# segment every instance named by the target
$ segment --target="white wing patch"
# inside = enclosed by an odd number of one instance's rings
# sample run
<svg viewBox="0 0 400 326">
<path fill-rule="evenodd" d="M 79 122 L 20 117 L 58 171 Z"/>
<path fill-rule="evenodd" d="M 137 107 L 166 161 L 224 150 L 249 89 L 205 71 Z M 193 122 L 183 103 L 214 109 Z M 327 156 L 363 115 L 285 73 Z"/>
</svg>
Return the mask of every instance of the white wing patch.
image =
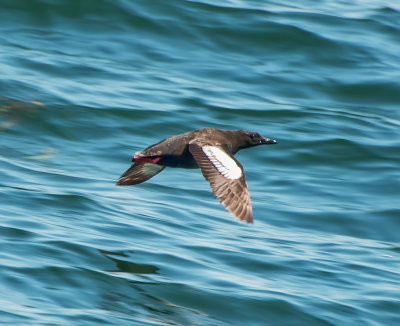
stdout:
<svg viewBox="0 0 400 326">
<path fill-rule="evenodd" d="M 218 147 L 210 146 L 202 146 L 202 150 L 207 157 L 214 166 L 224 177 L 232 180 L 239 179 L 242 175 L 242 170 L 232 158 Z"/>
</svg>

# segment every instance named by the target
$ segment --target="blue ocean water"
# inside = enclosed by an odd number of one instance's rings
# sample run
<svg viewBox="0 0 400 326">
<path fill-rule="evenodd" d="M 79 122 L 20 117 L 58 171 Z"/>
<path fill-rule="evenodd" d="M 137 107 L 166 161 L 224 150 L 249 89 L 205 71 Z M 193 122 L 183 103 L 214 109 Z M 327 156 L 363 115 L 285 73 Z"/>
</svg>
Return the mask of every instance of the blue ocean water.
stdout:
<svg viewBox="0 0 400 326">
<path fill-rule="evenodd" d="M 0 5 L 0 325 L 400 325 L 400 130 L 400 5 L 393 1 L 251 1 L 151 1 L 3 0 Z M 129 167 L 133 153 L 174 134 L 204 127 L 252 130 L 279 141 L 277 145 L 246 149 L 235 155 L 244 166 L 253 204 L 254 224 L 239 223 L 217 202 L 199 170 L 168 169 L 145 183 L 130 187 L 115 187 L 116 179 Z"/>
</svg>

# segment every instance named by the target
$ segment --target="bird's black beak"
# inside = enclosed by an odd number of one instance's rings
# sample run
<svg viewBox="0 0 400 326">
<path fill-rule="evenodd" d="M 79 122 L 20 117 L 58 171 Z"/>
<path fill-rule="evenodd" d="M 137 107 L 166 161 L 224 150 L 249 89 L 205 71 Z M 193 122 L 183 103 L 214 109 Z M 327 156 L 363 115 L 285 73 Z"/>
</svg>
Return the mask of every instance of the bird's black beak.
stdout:
<svg viewBox="0 0 400 326">
<path fill-rule="evenodd" d="M 261 140 L 261 144 L 276 144 L 277 142 L 276 140 L 267 138 L 264 138 Z"/>
</svg>

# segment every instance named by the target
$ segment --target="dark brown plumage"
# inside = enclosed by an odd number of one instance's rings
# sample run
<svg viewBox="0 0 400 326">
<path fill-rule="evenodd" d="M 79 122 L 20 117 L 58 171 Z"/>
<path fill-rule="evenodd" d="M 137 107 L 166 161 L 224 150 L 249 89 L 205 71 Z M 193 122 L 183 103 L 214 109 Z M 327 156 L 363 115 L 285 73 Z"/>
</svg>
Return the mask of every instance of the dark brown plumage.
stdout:
<svg viewBox="0 0 400 326">
<path fill-rule="evenodd" d="M 148 147 L 143 151 L 135 153 L 132 166 L 119 178 L 116 185 L 134 185 L 144 182 L 162 171 L 165 167 L 200 168 L 204 177 L 209 183 L 216 198 L 220 199 L 221 204 L 236 217 L 249 223 L 253 222 L 252 208 L 244 171 L 242 166 L 234 157 L 238 150 L 263 144 L 277 144 L 276 140 L 265 138 L 256 133 L 243 130 L 233 131 L 210 128 L 204 128 L 173 136 Z"/>
</svg>

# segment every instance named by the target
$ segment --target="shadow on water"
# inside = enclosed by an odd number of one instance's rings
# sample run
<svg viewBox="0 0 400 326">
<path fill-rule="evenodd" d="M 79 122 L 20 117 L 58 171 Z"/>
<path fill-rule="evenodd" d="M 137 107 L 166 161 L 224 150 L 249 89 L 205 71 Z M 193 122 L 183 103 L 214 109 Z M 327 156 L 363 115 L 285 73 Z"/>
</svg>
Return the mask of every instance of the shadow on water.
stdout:
<svg viewBox="0 0 400 326">
<path fill-rule="evenodd" d="M 112 281 L 113 285 L 110 291 L 103 292 L 102 308 L 114 316 L 116 315 L 120 318 L 137 321 L 136 317 L 139 314 L 146 316 L 151 325 L 160 323 L 164 325 L 189 325 L 193 324 L 193 320 L 201 321 L 215 325 L 224 325 L 226 324 L 204 313 L 192 308 L 174 303 L 162 297 L 165 290 L 169 293 L 182 291 L 182 285 L 185 292 L 192 292 L 181 284 L 167 284 L 160 282 L 128 280 L 129 286 L 119 287 L 116 281 Z M 125 280 L 121 274 L 138 274 L 143 275 L 158 274 L 159 268 L 155 266 L 146 264 L 139 264 L 128 261 L 129 255 L 121 251 L 107 251 L 98 249 L 98 252 L 105 257 L 115 263 L 116 269 L 104 271 L 107 273 L 117 273 L 121 276 L 117 278 L 121 281 Z M 126 305 L 130 306 L 127 309 Z"/>
</svg>

